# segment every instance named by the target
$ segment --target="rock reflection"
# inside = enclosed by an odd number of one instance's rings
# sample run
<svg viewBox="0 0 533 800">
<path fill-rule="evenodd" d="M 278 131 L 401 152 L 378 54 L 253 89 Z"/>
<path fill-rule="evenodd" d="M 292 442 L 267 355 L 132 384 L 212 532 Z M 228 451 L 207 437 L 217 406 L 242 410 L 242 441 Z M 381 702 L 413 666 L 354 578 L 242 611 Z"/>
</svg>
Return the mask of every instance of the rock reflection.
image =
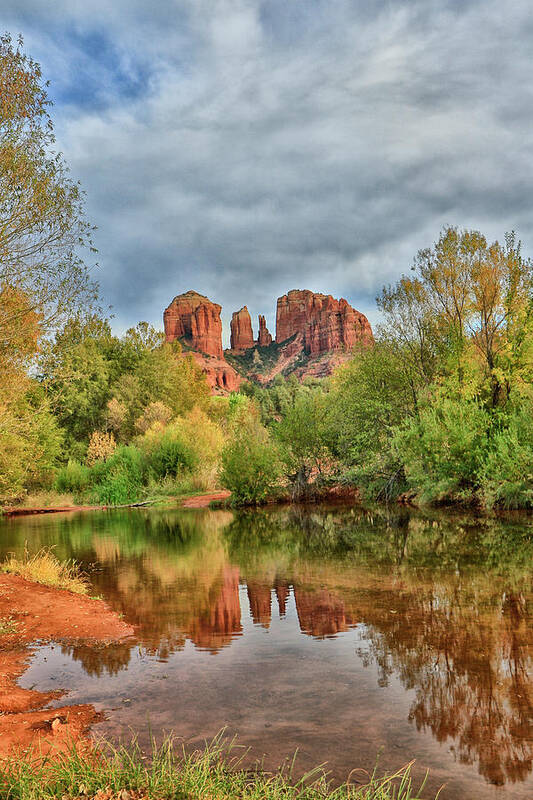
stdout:
<svg viewBox="0 0 533 800">
<path fill-rule="evenodd" d="M 340 632 L 347 631 L 352 624 L 349 614 L 347 618 L 344 601 L 336 594 L 324 589 L 316 591 L 306 591 L 295 587 L 294 592 L 296 607 L 301 631 L 316 638 L 324 638 L 334 636 Z"/>
<path fill-rule="evenodd" d="M 231 642 L 234 636 L 242 632 L 240 603 L 239 596 L 239 570 L 235 567 L 225 566 L 223 570 L 222 585 L 219 590 L 215 590 L 215 599 L 212 607 L 198 617 L 193 619 L 186 633 L 198 647 L 214 653 Z"/>
<path fill-rule="evenodd" d="M 293 602 L 300 631 L 323 640 L 354 629 L 354 657 L 377 667 L 379 684 L 385 686 L 393 676 L 415 694 L 409 718 L 419 731 L 429 731 L 438 742 L 451 744 L 460 763 L 474 764 L 487 781 L 495 785 L 525 780 L 533 767 L 533 637 L 531 620 L 533 547 L 530 521 L 477 520 L 471 517 L 372 512 L 318 508 L 311 511 L 288 509 L 234 515 L 226 512 L 194 512 L 115 514 L 98 518 L 85 516 L 61 521 L 52 541 L 50 529 L 34 525 L 31 538 L 35 548 L 56 542 L 58 555 L 99 565 L 91 574 L 95 589 L 138 630 L 138 646 L 165 661 L 189 639 L 197 648 L 216 654 L 250 626 L 241 609 L 240 588 L 247 592 L 251 621 L 268 631 L 272 624 L 272 594 L 276 596 L 282 620 Z M 91 675 L 114 674 L 128 666 L 130 644 L 98 649 L 77 646 L 69 650 Z M 23 528 L 19 542 L 7 541 L 9 549 L 24 548 Z"/>
</svg>

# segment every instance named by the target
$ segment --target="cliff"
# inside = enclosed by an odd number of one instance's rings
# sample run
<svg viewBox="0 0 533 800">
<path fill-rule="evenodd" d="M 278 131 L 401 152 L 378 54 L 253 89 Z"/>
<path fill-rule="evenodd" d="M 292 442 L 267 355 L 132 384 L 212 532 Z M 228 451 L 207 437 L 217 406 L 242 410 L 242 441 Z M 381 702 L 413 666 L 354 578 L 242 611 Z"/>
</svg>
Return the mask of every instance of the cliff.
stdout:
<svg viewBox="0 0 533 800">
<path fill-rule="evenodd" d="M 219 358 L 223 358 L 222 339 L 221 306 L 194 291 L 190 290 L 183 294 L 176 296 L 164 312 L 164 328 L 167 343 L 179 339 L 193 350 Z"/>
<path fill-rule="evenodd" d="M 191 290 L 175 297 L 164 312 L 164 325 L 166 342 L 179 340 L 185 348 L 191 350 L 193 356 L 206 375 L 207 382 L 215 394 L 236 391 L 240 383 L 240 376 L 225 360 L 222 345 L 222 336 L 221 307 L 195 291 Z"/>
<path fill-rule="evenodd" d="M 258 341 L 258 345 L 262 347 L 269 346 L 272 342 L 272 337 L 267 328 L 266 323 L 265 317 L 263 315 L 259 315 L 258 320 L 259 324 Z"/>
<path fill-rule="evenodd" d="M 367 344 L 372 341 L 372 331 L 367 319 L 364 315 L 357 311 L 344 299 L 336 300 L 330 295 L 314 293 L 308 290 L 292 290 L 277 300 L 276 329 L 276 342 L 281 343 L 299 333 L 303 334 L 303 347 L 306 354 L 314 356 L 338 350 L 352 350 L 357 343 Z"/>
</svg>

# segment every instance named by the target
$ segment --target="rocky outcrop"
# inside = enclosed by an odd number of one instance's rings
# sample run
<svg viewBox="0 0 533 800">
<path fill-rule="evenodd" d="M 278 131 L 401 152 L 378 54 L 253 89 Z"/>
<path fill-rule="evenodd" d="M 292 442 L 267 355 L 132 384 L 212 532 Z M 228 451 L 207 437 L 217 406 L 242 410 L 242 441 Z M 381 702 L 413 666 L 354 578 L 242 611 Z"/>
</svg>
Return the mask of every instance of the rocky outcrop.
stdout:
<svg viewBox="0 0 533 800">
<path fill-rule="evenodd" d="M 183 294 L 176 296 L 164 312 L 164 325 L 166 341 L 180 340 L 193 350 L 218 358 L 223 359 L 222 340 L 221 306 L 194 291 L 190 290 Z"/>
<path fill-rule="evenodd" d="M 351 307 L 345 299 L 337 300 L 330 295 L 314 293 L 308 290 L 292 290 L 277 300 L 276 331 L 276 342 L 281 343 L 299 333 L 303 333 L 303 346 L 306 354 L 313 356 L 337 350 L 349 351 L 358 343 L 366 344 L 372 342 L 372 333 L 370 325 L 366 317 Z"/>
<path fill-rule="evenodd" d="M 209 356 L 193 351 L 192 356 L 201 368 L 205 375 L 207 382 L 211 389 L 213 394 L 225 394 L 238 390 L 241 379 L 236 370 L 226 361 L 224 357 L 220 358 Z"/>
<path fill-rule="evenodd" d="M 251 319 L 247 306 L 243 306 L 240 310 L 233 313 L 230 325 L 231 334 L 230 337 L 230 346 L 232 351 L 242 351 L 254 347 L 255 343 L 252 330 Z"/>
<path fill-rule="evenodd" d="M 269 332 L 267 327 L 265 318 L 263 315 L 259 315 L 258 319 L 259 323 L 259 328 L 257 345 L 262 346 L 269 346 L 272 342 L 272 336 Z"/>
</svg>

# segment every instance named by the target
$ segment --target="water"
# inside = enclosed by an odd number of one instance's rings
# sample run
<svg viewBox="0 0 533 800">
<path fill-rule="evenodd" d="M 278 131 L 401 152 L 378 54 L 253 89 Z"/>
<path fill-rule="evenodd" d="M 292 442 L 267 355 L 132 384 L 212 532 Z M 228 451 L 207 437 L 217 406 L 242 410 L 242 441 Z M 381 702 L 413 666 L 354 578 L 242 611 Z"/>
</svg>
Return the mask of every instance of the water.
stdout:
<svg viewBox="0 0 533 800">
<path fill-rule="evenodd" d="M 431 770 L 430 789 L 447 782 L 444 799 L 491 798 L 522 800 L 533 798 L 533 625 L 533 520 L 525 518 L 483 519 L 447 513 L 426 516 L 401 510 L 364 512 L 356 509 L 318 507 L 306 510 L 286 508 L 255 512 L 139 510 L 20 518 L 0 522 L 0 555 L 53 545 L 59 558 L 77 558 L 90 576 L 94 592 L 101 595 L 137 629 L 136 641 L 105 647 L 45 645 L 38 648 L 20 684 L 45 691 L 62 687 L 70 689 L 66 703 L 92 702 L 108 716 L 94 731 L 124 741 L 134 730 L 146 744 L 150 729 L 158 736 L 171 730 L 192 745 L 214 736 L 224 725 L 272 769 L 298 749 L 297 772 L 325 762 L 335 780 L 344 780 L 355 766 L 371 770 L 379 752 L 381 769 L 395 769 L 415 757 L 417 774 Z"/>
</svg>

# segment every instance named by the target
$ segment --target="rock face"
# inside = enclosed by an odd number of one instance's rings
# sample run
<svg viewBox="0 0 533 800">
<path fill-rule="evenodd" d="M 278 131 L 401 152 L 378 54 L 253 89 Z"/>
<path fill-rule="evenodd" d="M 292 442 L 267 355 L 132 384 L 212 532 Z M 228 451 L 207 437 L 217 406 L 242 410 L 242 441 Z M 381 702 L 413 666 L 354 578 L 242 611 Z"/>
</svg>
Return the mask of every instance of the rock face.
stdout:
<svg viewBox="0 0 533 800">
<path fill-rule="evenodd" d="M 192 350 L 193 357 L 205 373 L 207 381 L 214 394 L 225 394 L 238 389 L 240 382 L 240 376 L 225 360 L 222 347 L 222 339 L 221 306 L 194 291 L 191 290 L 183 294 L 176 296 L 164 312 L 164 325 L 166 341 L 171 342 L 179 339 L 184 345 Z"/>
<path fill-rule="evenodd" d="M 242 351 L 254 347 L 255 343 L 254 341 L 250 315 L 246 305 L 238 311 L 233 313 L 230 326 L 231 333 L 230 340 L 230 346 L 232 351 Z"/>
<path fill-rule="evenodd" d="M 190 290 L 183 294 L 176 296 L 164 312 L 164 325 L 166 341 L 171 342 L 177 339 L 183 340 L 185 344 L 194 350 L 223 360 L 222 339 L 221 306 L 194 291 Z"/>
<path fill-rule="evenodd" d="M 277 300 L 276 331 L 276 342 L 280 343 L 297 334 L 303 334 L 303 347 L 306 354 L 313 356 L 337 350 L 350 350 L 358 343 L 366 344 L 372 342 L 372 333 L 370 325 L 366 317 L 351 307 L 345 299 L 337 300 L 330 295 L 314 293 L 308 290 L 292 290 Z"/>
<path fill-rule="evenodd" d="M 223 358 L 216 358 L 212 356 L 207 356 L 198 352 L 193 352 L 192 355 L 205 374 L 208 383 L 212 391 L 212 394 L 225 394 L 238 390 L 241 378 L 234 368 Z"/>
<path fill-rule="evenodd" d="M 257 345 L 262 346 L 269 346 L 272 342 L 272 337 L 267 328 L 266 323 L 265 317 L 263 315 L 259 315 L 258 319 L 259 323 L 259 328 Z"/>
</svg>

